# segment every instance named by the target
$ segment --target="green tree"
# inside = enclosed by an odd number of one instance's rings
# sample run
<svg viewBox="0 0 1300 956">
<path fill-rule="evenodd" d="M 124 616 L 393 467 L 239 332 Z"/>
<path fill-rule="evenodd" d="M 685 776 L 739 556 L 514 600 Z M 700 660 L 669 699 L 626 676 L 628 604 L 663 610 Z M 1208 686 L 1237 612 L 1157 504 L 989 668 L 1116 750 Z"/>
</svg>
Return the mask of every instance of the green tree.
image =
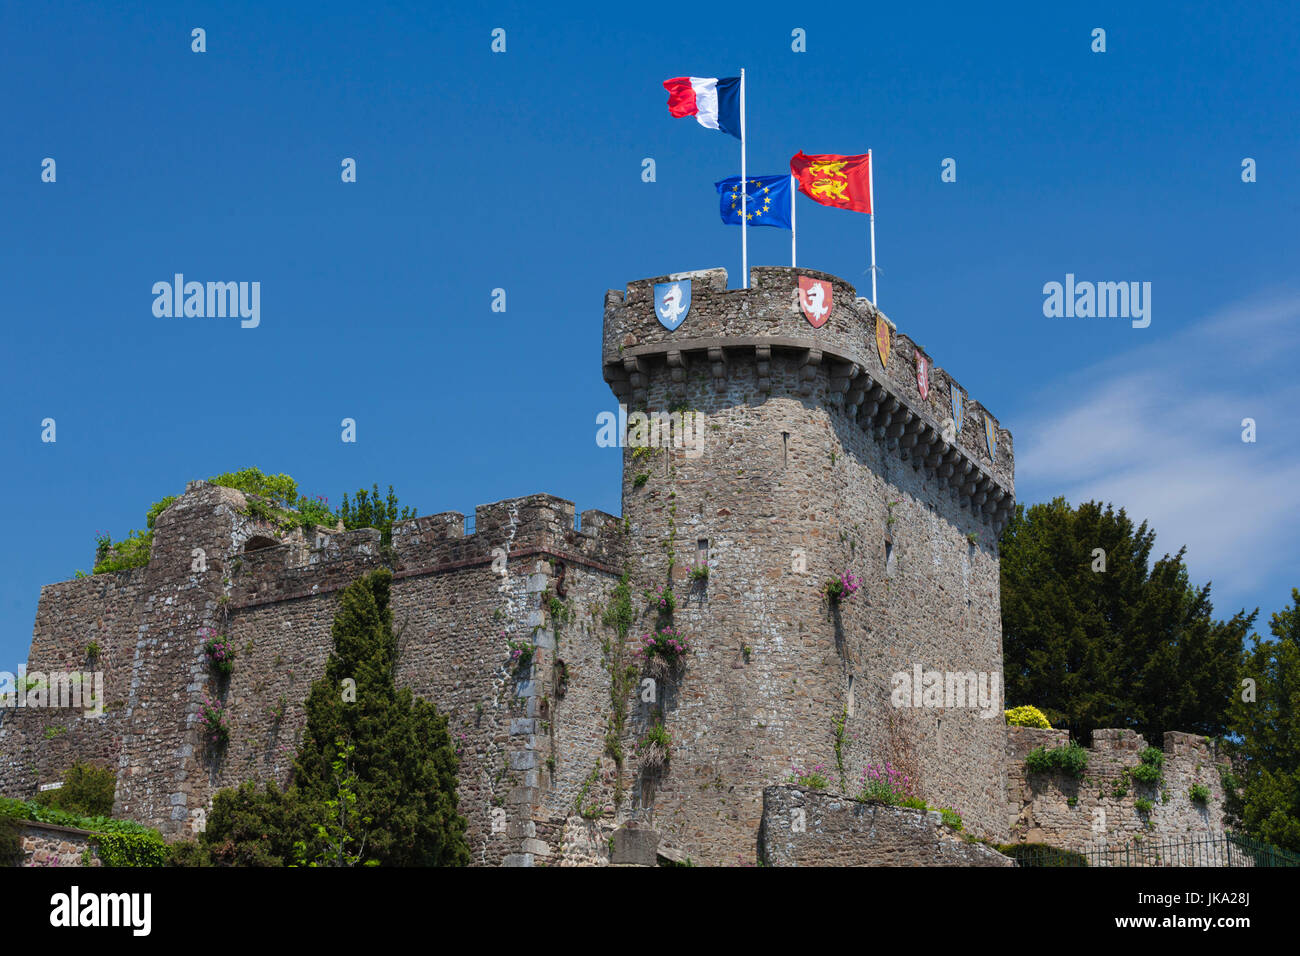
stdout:
<svg viewBox="0 0 1300 956">
<path fill-rule="evenodd" d="M 352 867 L 365 860 L 366 865 L 378 865 L 378 860 L 366 860 L 365 847 L 373 820 L 368 817 L 361 817 L 357 811 L 356 774 L 352 765 L 355 746 L 340 737 L 336 741 L 337 756 L 332 763 L 335 797 L 326 801 L 324 819 L 314 823 L 316 851 L 315 858 L 309 858 L 307 840 L 295 841 L 295 852 L 299 865 Z"/>
<path fill-rule="evenodd" d="M 391 544 L 392 528 L 394 522 L 416 517 L 416 511 L 409 507 L 399 507 L 399 502 L 391 484 L 385 498 L 381 498 L 377 482 L 370 493 L 358 488 L 354 502 L 349 502 L 348 495 L 344 494 L 339 511 L 339 516 L 348 530 L 374 528 L 381 531 L 381 544 L 387 546 Z"/>
<path fill-rule="evenodd" d="M 420 866 L 465 865 L 471 860 L 465 836 L 466 822 L 457 810 L 457 760 L 445 719 L 433 705 L 394 685 L 397 648 L 389 600 L 393 572 L 381 568 L 344 589 L 332 628 L 333 646 L 324 677 L 313 683 L 306 705 L 307 718 L 288 791 L 282 794 L 272 786 L 261 792 L 251 783 L 217 794 L 206 830 L 197 843 L 174 850 L 173 862 L 182 865 L 359 865 Z"/>
<path fill-rule="evenodd" d="M 305 805 L 326 809 L 330 801 L 339 799 L 335 763 L 339 758 L 339 739 L 350 741 L 356 818 L 375 822 L 368 833 L 365 858 L 386 865 L 463 865 L 469 861 L 464 818 L 457 812 L 457 760 L 444 716 L 430 703 L 414 698 L 409 689 L 398 690 L 393 682 L 398 649 L 389 601 L 393 573 L 381 568 L 343 590 L 332 632 L 334 646 L 323 678 L 314 682 L 306 704 L 307 721 L 295 764 L 295 784 Z M 322 852 L 318 833 L 306 840 L 311 857 Z M 344 693 L 345 681 L 355 681 L 355 699 Z"/>
<path fill-rule="evenodd" d="M 1270 630 L 1275 640 L 1264 640 L 1254 634 L 1251 646 L 1245 653 L 1239 679 L 1254 681 L 1254 700 L 1242 700 L 1251 696 L 1239 683 L 1231 711 L 1231 724 L 1237 739 L 1229 742 L 1234 754 L 1241 792 L 1229 795 L 1226 808 L 1232 822 L 1252 837 L 1289 850 L 1300 851 L 1300 589 L 1291 590 L 1292 605 L 1270 617 Z"/>
<path fill-rule="evenodd" d="M 1035 704 L 1053 724 L 1087 740 L 1097 727 L 1131 728 L 1159 746 L 1167 729 L 1215 736 L 1224 733 L 1241 646 L 1258 612 L 1239 612 L 1227 621 L 1214 620 L 1209 585 L 1193 588 L 1183 561 L 1184 549 L 1150 563 L 1156 533 L 1144 522 L 1136 528 L 1123 510 L 1091 501 L 1074 508 L 1059 497 L 1049 503 L 1018 507 L 1000 537 L 1005 688 L 1008 705 Z"/>
</svg>

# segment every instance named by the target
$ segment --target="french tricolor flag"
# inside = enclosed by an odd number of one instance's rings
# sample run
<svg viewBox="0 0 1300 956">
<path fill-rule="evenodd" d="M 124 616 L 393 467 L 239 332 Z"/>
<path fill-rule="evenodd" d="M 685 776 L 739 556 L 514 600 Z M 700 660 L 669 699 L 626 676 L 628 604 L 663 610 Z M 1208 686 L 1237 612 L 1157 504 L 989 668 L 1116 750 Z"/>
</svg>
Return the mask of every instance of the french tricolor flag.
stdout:
<svg viewBox="0 0 1300 956">
<path fill-rule="evenodd" d="M 663 85 L 669 94 L 668 105 L 671 115 L 676 118 L 694 116 L 700 124 L 706 128 L 724 132 L 741 139 L 740 77 L 720 78 L 678 77 L 664 81 Z"/>
</svg>

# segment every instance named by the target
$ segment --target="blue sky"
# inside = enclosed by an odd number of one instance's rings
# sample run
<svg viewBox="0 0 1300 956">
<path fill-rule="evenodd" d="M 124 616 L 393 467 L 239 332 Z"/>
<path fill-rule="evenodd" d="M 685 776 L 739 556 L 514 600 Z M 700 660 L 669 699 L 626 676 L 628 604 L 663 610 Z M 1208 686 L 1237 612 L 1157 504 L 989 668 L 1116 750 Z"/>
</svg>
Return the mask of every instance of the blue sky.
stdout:
<svg viewBox="0 0 1300 956">
<path fill-rule="evenodd" d="M 751 173 L 782 173 L 794 152 L 874 152 L 881 307 L 1014 432 L 1020 500 L 1103 497 L 1154 523 L 1160 552 L 1185 544 L 1194 581 L 1212 580 L 1217 611 L 1280 609 L 1299 580 L 1300 462 L 1292 434 L 1300 312 L 1298 7 L 1285 4 L 1021 4 L 999 10 L 931 5 L 700 5 L 689 22 L 666 6 L 570 5 L 562 13 L 509 2 L 444 13 L 427 4 L 48 4 L 1 9 L 0 276 L 4 305 L 0 424 L 8 544 L 0 561 L 0 670 L 24 660 L 41 586 L 90 567 L 97 528 L 120 537 L 188 479 L 252 465 L 293 475 L 305 493 L 330 496 L 378 481 L 427 514 L 542 490 L 618 513 L 619 452 L 595 446 L 595 415 L 615 404 L 599 372 L 602 293 L 640 277 L 724 265 L 739 286 L 739 231 L 719 222 L 712 182 L 739 172 L 736 140 L 667 115 L 663 78 L 747 72 Z M 191 279 L 260 281 L 262 323 L 153 317 L 151 286 L 179 271 Z M 866 217 L 799 201 L 800 262 L 868 287 Z M 1042 285 L 1069 274 L 1096 281 L 1151 281 L 1153 322 L 1044 318 Z M 789 264 L 789 233 L 751 230 L 750 264 Z M 357 444 L 339 441 L 342 418 L 357 419 Z M 357 159 L 358 182 L 340 183 L 342 158 Z M 191 53 L 191 28 L 207 30 L 207 53 Z M 43 418 L 57 419 L 57 443 L 39 441 Z M 57 183 L 40 182 L 42 158 L 57 160 Z M 1258 442 L 1240 441 L 1242 418 L 1256 419 Z M 1242 158 L 1257 161 L 1258 182 L 1241 182 Z M 943 158 L 957 160 L 957 182 L 940 182 Z M 489 51 L 494 27 L 506 29 L 506 53 Z M 490 311 L 492 289 L 507 290 L 507 312 Z M 641 182 L 642 158 L 656 159 L 657 182 Z M 791 52 L 793 29 L 807 31 L 807 53 Z M 1095 27 L 1106 29 L 1106 53 L 1090 51 Z"/>
</svg>

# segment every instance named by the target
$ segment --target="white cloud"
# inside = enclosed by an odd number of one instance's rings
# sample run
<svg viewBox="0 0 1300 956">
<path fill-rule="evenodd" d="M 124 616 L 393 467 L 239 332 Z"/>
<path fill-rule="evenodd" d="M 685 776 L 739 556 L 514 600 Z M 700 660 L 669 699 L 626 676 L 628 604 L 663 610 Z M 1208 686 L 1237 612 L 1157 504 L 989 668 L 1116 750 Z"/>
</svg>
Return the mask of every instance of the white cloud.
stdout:
<svg viewBox="0 0 1300 956">
<path fill-rule="evenodd" d="M 1018 498 L 1029 503 L 1063 494 L 1073 505 L 1092 498 L 1124 507 L 1136 523 L 1146 518 L 1157 533 L 1155 556 L 1187 546 L 1186 562 L 1196 585 L 1212 579 L 1216 614 L 1227 615 L 1240 606 L 1261 606 L 1261 627 L 1300 581 L 1300 455 L 1293 418 L 1300 405 L 1300 295 L 1287 293 L 1229 308 L 1174 335 L 1155 340 L 1057 382 L 1025 406 L 1034 410 L 1016 420 Z M 1256 421 L 1257 442 L 1241 442 L 1242 418 Z"/>
</svg>

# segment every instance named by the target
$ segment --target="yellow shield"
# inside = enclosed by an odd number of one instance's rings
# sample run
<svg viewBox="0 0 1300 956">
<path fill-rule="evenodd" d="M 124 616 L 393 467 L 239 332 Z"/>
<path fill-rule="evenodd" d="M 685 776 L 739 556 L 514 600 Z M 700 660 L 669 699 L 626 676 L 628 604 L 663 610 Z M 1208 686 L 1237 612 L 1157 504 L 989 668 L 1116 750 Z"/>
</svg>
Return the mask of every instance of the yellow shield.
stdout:
<svg viewBox="0 0 1300 956">
<path fill-rule="evenodd" d="M 877 317 L 876 324 L 876 340 L 882 367 L 887 367 L 887 362 L 890 349 L 890 342 L 889 329 L 882 318 Z"/>
</svg>

